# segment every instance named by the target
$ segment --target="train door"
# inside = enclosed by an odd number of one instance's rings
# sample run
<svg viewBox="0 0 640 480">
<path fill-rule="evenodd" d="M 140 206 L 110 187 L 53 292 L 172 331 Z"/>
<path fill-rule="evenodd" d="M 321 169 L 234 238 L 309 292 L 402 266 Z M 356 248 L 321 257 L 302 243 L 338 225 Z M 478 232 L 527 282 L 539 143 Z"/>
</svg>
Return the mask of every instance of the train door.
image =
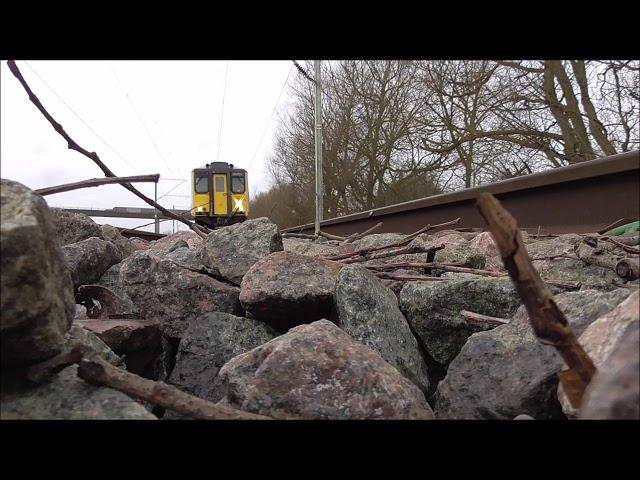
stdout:
<svg viewBox="0 0 640 480">
<path fill-rule="evenodd" d="M 228 211 L 227 179 L 227 174 L 213 174 L 213 211 L 214 215 L 227 215 Z"/>
</svg>

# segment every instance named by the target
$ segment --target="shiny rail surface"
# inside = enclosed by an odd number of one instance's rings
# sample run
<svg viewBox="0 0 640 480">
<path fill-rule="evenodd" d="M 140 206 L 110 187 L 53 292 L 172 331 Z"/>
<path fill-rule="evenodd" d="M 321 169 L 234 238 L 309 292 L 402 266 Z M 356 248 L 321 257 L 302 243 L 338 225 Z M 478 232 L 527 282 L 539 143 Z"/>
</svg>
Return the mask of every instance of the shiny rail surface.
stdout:
<svg viewBox="0 0 640 480">
<path fill-rule="evenodd" d="M 603 158 L 450 193 L 442 194 L 327 220 L 320 223 L 322 231 L 336 235 L 348 236 L 353 233 L 363 231 L 382 221 L 384 226 L 375 233 L 412 233 L 427 224 L 438 224 L 460 217 L 461 221 L 457 228 L 474 228 L 485 229 L 486 225 L 475 204 L 475 199 L 481 192 L 489 192 L 495 195 L 517 220 L 520 227 L 530 232 L 539 232 L 550 234 L 595 232 L 620 219 L 637 220 L 640 215 L 640 151 L 636 150 Z M 283 232 L 313 233 L 314 223 L 283 229 Z"/>
</svg>

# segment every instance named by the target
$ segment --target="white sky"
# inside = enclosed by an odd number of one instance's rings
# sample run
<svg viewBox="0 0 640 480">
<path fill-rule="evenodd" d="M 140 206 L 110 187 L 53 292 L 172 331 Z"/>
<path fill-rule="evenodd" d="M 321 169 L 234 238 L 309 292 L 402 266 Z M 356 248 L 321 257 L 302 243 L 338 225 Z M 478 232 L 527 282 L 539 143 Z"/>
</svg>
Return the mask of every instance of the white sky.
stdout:
<svg viewBox="0 0 640 480">
<path fill-rule="evenodd" d="M 249 170 L 250 193 L 265 190 L 270 184 L 263 166 L 271 149 L 278 114 L 287 107 L 289 91 L 285 88 L 272 118 L 272 113 L 287 78 L 291 81 L 296 72 L 291 61 L 27 61 L 16 61 L 27 82 L 49 112 L 79 145 L 97 154 L 117 176 L 159 173 L 158 198 L 180 183 L 172 179 L 187 179 L 170 194 L 159 201 L 165 207 L 190 208 L 190 171 L 212 161 L 224 161 Z M 0 175 L 35 189 L 104 176 L 102 172 L 91 160 L 68 148 L 63 138 L 56 132 L 32 103 L 3 60 L 0 67 Z M 50 206 L 97 208 L 149 206 L 119 185 L 113 185 L 72 191 L 45 197 Z M 133 228 L 151 220 L 140 219 L 94 218 L 95 222 Z M 103 139 L 125 158 L 126 162 L 97 137 L 43 82 L 28 65 Z M 152 199 L 154 192 L 153 183 L 137 183 L 136 187 Z M 225 78 L 227 68 L 226 91 L 218 157 L 218 142 Z M 162 222 L 160 232 L 171 231 L 173 222 Z M 149 130 L 152 140 L 137 115 L 136 110 Z"/>
</svg>

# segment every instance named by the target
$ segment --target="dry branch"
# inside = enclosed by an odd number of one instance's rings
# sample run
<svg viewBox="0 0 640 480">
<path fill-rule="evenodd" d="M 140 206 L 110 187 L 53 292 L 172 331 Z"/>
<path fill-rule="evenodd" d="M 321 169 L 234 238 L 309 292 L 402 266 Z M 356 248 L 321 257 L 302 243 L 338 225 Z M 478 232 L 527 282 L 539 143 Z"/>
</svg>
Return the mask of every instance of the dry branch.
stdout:
<svg viewBox="0 0 640 480">
<path fill-rule="evenodd" d="M 385 272 L 375 272 L 375 274 L 378 278 L 385 279 L 401 281 L 445 281 L 450 280 L 446 278 L 423 275 L 394 274 Z"/>
<path fill-rule="evenodd" d="M 462 310 L 460 313 L 464 321 L 468 323 L 483 326 L 487 326 L 494 327 L 510 323 L 509 320 L 501 318 L 484 315 L 473 312 Z"/>
<path fill-rule="evenodd" d="M 578 290 L 582 287 L 582 283 L 580 282 L 568 282 L 552 279 L 545 279 L 547 278 L 543 279 L 543 280 L 545 284 L 573 290 Z"/>
<path fill-rule="evenodd" d="M 459 223 L 460 217 L 451 221 L 432 226 L 428 225 L 396 242 L 389 245 L 377 247 L 370 247 L 343 254 L 324 257 L 326 259 L 335 261 L 347 259 L 353 257 L 364 256 L 378 251 L 401 247 L 409 244 L 415 238 L 421 234 L 425 233 L 430 230 L 447 226 L 451 226 Z"/>
<path fill-rule="evenodd" d="M 361 233 L 355 233 L 351 235 L 344 240 L 343 244 L 347 244 L 360 239 L 367 235 L 369 235 L 383 226 L 383 222 L 382 222 L 377 223 L 377 224 Z"/>
<path fill-rule="evenodd" d="M 25 80 L 13 59 L 6 62 L 10 70 L 19 81 L 29 96 L 30 101 L 34 104 L 56 131 L 67 141 L 69 149 L 77 151 L 93 161 L 102 170 L 106 177 L 117 177 L 114 173 L 102 162 L 97 153 L 88 151 L 82 147 L 70 137 L 59 123 L 51 116 L 31 89 Z M 185 224 L 197 234 L 203 238 L 207 238 L 205 234 L 209 230 L 185 219 L 177 215 L 163 207 L 140 192 L 129 183 L 123 183 L 122 186 L 156 209 L 163 213 L 165 216 L 181 222 Z"/>
<path fill-rule="evenodd" d="M 634 280 L 640 277 L 640 258 L 633 257 L 629 257 L 621 260 L 616 264 L 615 270 L 618 276 L 627 280 Z"/>
<path fill-rule="evenodd" d="M 607 241 L 623 249 L 626 253 L 640 254 L 640 248 L 629 245 L 619 241 L 610 237 L 602 237 L 601 240 Z M 637 242 L 638 237 L 632 237 L 631 241 Z"/>
<path fill-rule="evenodd" d="M 438 262 L 419 262 L 417 263 L 395 263 L 376 265 L 366 265 L 367 268 L 374 270 L 390 270 L 402 268 L 413 269 L 436 269 L 451 272 L 469 273 L 486 276 L 499 277 L 503 277 L 507 274 L 487 270 L 462 267 L 457 265 L 437 263 Z"/>
<path fill-rule="evenodd" d="M 477 199 L 477 204 L 482 215 L 488 224 L 495 242 L 501 254 L 504 264 L 529 315 L 529 320 L 537 337 L 543 342 L 554 346 L 559 352 L 569 368 L 568 373 L 563 374 L 561 381 L 577 393 L 573 399 L 578 407 L 585 389 L 596 371 L 596 367 L 579 343 L 565 316 L 555 302 L 550 291 L 532 264 L 529 258 L 516 222 L 512 215 L 505 210 L 497 199 L 489 193 L 481 193 Z"/>
<path fill-rule="evenodd" d="M 128 395 L 197 419 L 206 420 L 268 420 L 271 418 L 237 410 L 230 407 L 215 404 L 206 400 L 193 396 L 165 383 L 148 380 L 113 366 L 101 358 L 97 357 L 92 359 L 83 358 L 79 363 L 78 376 L 91 384 L 113 388 Z"/>
<path fill-rule="evenodd" d="M 83 188 L 94 187 L 107 184 L 135 182 L 150 182 L 157 183 L 160 176 L 159 174 L 153 174 L 151 175 L 130 176 L 124 177 L 118 177 L 96 178 L 52 187 L 48 187 L 36 190 L 34 191 L 42 196 L 43 196 L 70 191 Z"/>
<path fill-rule="evenodd" d="M 319 230 L 318 235 L 326 238 L 330 240 L 335 240 L 342 241 L 346 240 L 346 237 L 339 236 L 331 234 L 321 231 L 320 232 Z"/>
<path fill-rule="evenodd" d="M 281 236 L 284 238 L 297 238 L 314 240 L 318 238 L 317 236 L 313 235 L 304 234 L 298 233 L 283 233 Z"/>
<path fill-rule="evenodd" d="M 346 259 L 341 261 L 343 263 L 356 263 L 394 256 L 406 254 L 427 253 L 433 256 L 436 251 L 446 248 L 444 244 L 439 245 L 426 248 L 418 246 L 411 245 L 393 250 L 371 254 L 364 254 L 360 256 Z"/>
</svg>

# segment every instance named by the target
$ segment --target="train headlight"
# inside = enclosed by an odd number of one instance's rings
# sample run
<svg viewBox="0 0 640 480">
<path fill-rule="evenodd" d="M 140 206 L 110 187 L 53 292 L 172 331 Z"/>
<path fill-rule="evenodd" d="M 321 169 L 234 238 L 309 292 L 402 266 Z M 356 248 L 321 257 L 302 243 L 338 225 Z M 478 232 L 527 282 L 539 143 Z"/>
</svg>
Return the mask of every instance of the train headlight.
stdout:
<svg viewBox="0 0 640 480">
<path fill-rule="evenodd" d="M 204 211 L 204 207 L 200 206 L 201 207 L 197 207 L 197 211 L 199 212 L 203 212 Z"/>
<path fill-rule="evenodd" d="M 240 212 L 243 212 L 244 210 L 243 206 L 242 201 L 241 199 L 236 199 L 235 202 L 235 209 Z"/>
</svg>

